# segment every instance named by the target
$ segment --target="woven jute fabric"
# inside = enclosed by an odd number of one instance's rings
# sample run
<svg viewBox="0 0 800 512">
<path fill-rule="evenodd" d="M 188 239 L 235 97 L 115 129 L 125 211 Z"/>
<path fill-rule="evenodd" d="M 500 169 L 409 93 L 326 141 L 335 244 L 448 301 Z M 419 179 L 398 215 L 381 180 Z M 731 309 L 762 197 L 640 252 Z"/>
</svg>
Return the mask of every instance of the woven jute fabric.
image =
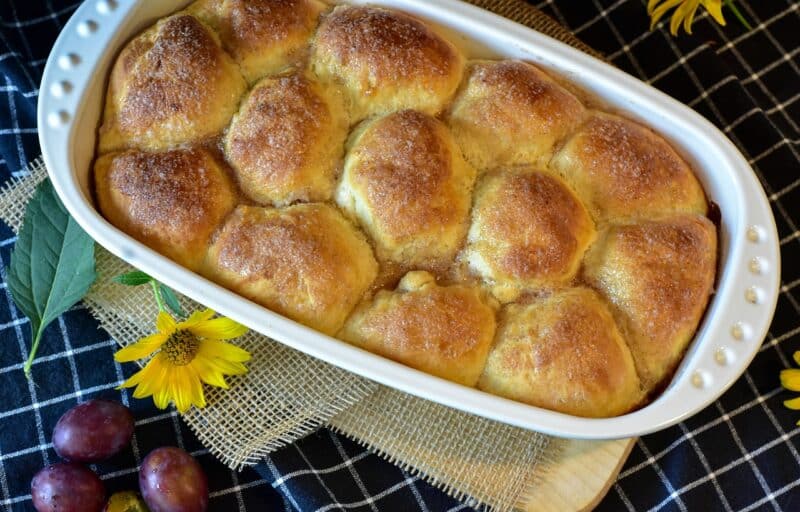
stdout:
<svg viewBox="0 0 800 512">
<path fill-rule="evenodd" d="M 522 508 L 532 498 L 529 490 L 558 459 L 560 443 L 547 436 L 470 415 L 377 384 L 289 348 L 265 336 L 252 332 L 235 341 L 252 354 L 248 374 L 230 378 L 230 389 L 206 388 L 208 406 L 202 410 L 192 409 L 182 417 L 206 447 L 228 466 L 238 469 L 256 462 L 272 451 L 290 443 L 325 424 L 363 444 L 385 458 L 472 505 L 500 511 Z M 98 277 L 85 299 L 88 308 L 114 339 L 124 346 L 153 332 L 156 304 L 149 287 L 126 287 L 113 282 L 112 278 L 133 268 L 98 246 L 96 254 Z M 528 4 L 517 0 L 468 0 L 473 4 L 514 20 L 585 51 L 595 53 L 556 22 Z M 35 161 L 26 177 L 11 182 L 0 194 L 0 217 L 15 230 L 21 225 L 26 204 L 47 172 L 41 161 Z M 203 306 L 181 296 L 182 305 L 190 312 Z"/>
</svg>

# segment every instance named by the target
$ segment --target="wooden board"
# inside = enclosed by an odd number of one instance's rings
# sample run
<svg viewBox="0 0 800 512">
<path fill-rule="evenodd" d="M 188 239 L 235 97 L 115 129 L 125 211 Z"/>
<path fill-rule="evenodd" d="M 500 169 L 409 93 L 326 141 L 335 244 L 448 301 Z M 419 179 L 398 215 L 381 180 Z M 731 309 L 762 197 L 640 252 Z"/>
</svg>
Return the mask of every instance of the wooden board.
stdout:
<svg viewBox="0 0 800 512">
<path fill-rule="evenodd" d="M 532 499 L 521 508 L 526 512 L 579 512 L 590 511 L 599 504 L 616 479 L 635 442 L 636 438 L 608 441 L 559 440 L 563 445 L 563 450 L 557 461 L 547 468 L 544 478 L 534 485 L 531 493 Z"/>
</svg>

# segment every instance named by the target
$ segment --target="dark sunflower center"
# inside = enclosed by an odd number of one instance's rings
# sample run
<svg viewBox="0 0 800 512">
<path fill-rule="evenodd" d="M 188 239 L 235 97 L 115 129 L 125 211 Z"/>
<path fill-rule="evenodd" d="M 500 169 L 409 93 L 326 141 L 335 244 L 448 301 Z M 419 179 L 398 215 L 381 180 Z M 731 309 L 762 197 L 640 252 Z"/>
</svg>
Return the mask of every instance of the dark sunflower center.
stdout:
<svg viewBox="0 0 800 512">
<path fill-rule="evenodd" d="M 199 339 L 193 334 L 186 330 L 177 330 L 169 336 L 167 340 L 162 346 L 161 351 L 171 363 L 177 366 L 183 366 L 188 364 L 193 360 L 197 353 L 200 345 Z"/>
</svg>

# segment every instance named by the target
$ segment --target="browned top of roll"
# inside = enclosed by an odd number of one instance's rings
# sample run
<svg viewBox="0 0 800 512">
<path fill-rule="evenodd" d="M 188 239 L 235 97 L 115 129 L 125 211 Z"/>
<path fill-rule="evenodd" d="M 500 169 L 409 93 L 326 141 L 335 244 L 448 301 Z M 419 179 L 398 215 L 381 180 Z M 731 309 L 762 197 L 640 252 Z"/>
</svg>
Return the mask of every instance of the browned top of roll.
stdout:
<svg viewBox="0 0 800 512">
<path fill-rule="evenodd" d="M 696 316 L 698 305 L 705 303 L 713 281 L 716 246 L 715 228 L 707 218 L 698 216 L 681 216 L 668 221 L 619 226 L 610 231 L 612 247 L 609 255 L 613 261 L 625 266 L 627 284 L 637 290 L 628 294 L 637 313 L 637 327 L 654 340 L 663 340 L 671 338 L 684 322 Z"/>
<path fill-rule="evenodd" d="M 190 268 L 196 269 L 204 257 L 209 237 L 224 217 L 234 207 L 235 193 L 227 176 L 212 156 L 203 149 L 191 148 L 156 153 L 133 151 L 109 154 L 97 160 L 95 171 L 95 181 L 100 209 L 111 222 L 136 238 Z"/>
<path fill-rule="evenodd" d="M 321 203 L 295 205 L 281 209 L 240 206 L 228 218 L 209 252 L 205 270 L 208 276 L 271 309 L 328 334 L 336 332 L 372 282 L 377 272 L 377 264 L 365 239 L 333 206 Z"/>
<path fill-rule="evenodd" d="M 575 288 L 561 291 L 530 304 L 511 304 L 502 311 L 496 339 L 483 374 L 478 384 L 481 389 L 530 404 L 580 416 L 595 417 L 613 416 L 627 412 L 638 403 L 642 395 L 631 355 L 607 307 L 594 291 L 584 288 Z"/>
<path fill-rule="evenodd" d="M 241 186 L 247 195 L 260 202 L 282 205 L 298 200 L 317 201 L 330 199 L 337 162 L 341 155 L 347 127 L 340 98 L 325 98 L 320 87 L 300 72 L 287 75 L 267 78 L 258 83 L 244 101 L 239 112 L 234 118 L 225 139 L 227 157 L 238 173 Z"/>
<path fill-rule="evenodd" d="M 674 369 L 698 324 L 712 290 L 716 268 L 717 239 L 715 226 L 705 217 L 693 215 L 681 215 L 661 220 L 610 227 L 586 258 L 586 274 L 589 282 L 600 290 L 616 308 L 622 325 L 631 334 L 628 338 L 642 380 L 649 387 L 656 385 Z"/>
<path fill-rule="evenodd" d="M 392 301 L 392 305 L 384 310 L 380 307 L 382 302 L 392 296 L 388 294 L 379 295 L 376 301 L 379 306 L 364 318 L 361 328 L 372 332 L 384 340 L 384 345 L 391 345 L 395 348 L 386 347 L 386 351 L 426 351 L 429 355 L 451 360 L 456 360 L 486 341 L 486 328 L 490 331 L 494 321 L 494 314 L 476 290 L 465 286 L 454 286 L 448 287 L 428 286 L 425 292 L 410 293 L 406 291 Z"/>
<path fill-rule="evenodd" d="M 248 81 L 252 82 L 263 76 L 276 72 L 287 65 L 300 59 L 317 25 L 318 17 L 325 7 L 322 3 L 315 0 L 200 0 L 189 7 L 189 12 L 198 16 L 216 29 L 224 47 L 242 67 L 242 71 Z"/>
<path fill-rule="evenodd" d="M 598 218 L 647 217 L 674 212 L 705 213 L 707 207 L 703 191 L 689 166 L 664 139 L 648 128 L 628 119 L 607 114 L 595 113 L 556 156 L 552 164 L 587 202 L 589 208 Z"/>
<path fill-rule="evenodd" d="M 485 226 L 487 230 L 518 243 L 511 246 L 500 262 L 501 266 L 510 273 L 524 278 L 561 272 L 568 263 L 576 254 L 577 242 L 573 233 L 579 229 L 586 229 L 588 219 L 575 214 L 581 211 L 581 207 L 572 194 L 549 176 L 538 173 L 532 173 L 528 175 L 512 174 L 497 198 L 504 202 L 505 207 L 492 209 L 495 215 L 489 215 Z M 535 247 L 526 246 L 525 237 L 520 235 L 526 224 L 535 224 L 534 235 L 539 234 L 548 241 Z"/>
<path fill-rule="evenodd" d="M 434 223 L 450 223 L 457 214 L 444 197 L 454 192 L 448 184 L 452 175 L 451 153 L 440 135 L 442 128 L 436 120 L 413 111 L 404 111 L 383 122 L 374 124 L 371 130 L 359 142 L 360 159 L 362 164 L 353 174 L 354 181 L 365 183 L 374 215 L 380 218 L 383 225 L 397 237 L 410 236 Z"/>
<path fill-rule="evenodd" d="M 132 75 L 128 88 L 127 100 L 120 110 L 120 124 L 126 128 L 140 128 L 157 121 L 166 119 L 179 109 L 189 115 L 203 114 L 204 108 L 204 82 L 220 71 L 216 63 L 220 50 L 211 36 L 194 17 L 182 15 L 170 18 L 165 21 L 153 46 L 148 50 L 144 66 L 150 71 Z M 123 67 L 130 69 L 127 58 Z M 135 57 L 136 50 L 129 57 Z"/>
<path fill-rule="evenodd" d="M 302 167 L 307 157 L 308 139 L 331 117 L 322 98 L 316 94 L 310 82 L 301 75 L 290 75 L 269 80 L 261 87 L 255 87 L 245 102 L 250 108 L 237 118 L 228 134 L 228 147 L 230 159 L 243 167 L 256 167 L 267 176 L 291 173 Z"/>
<path fill-rule="evenodd" d="M 441 111 L 457 89 L 463 70 L 463 57 L 455 47 L 422 22 L 403 13 L 374 7 L 341 5 L 323 19 L 317 33 L 311 58 L 313 70 L 325 81 L 342 83 L 351 96 L 353 116 L 357 119 L 407 108 L 412 108 L 433 115 Z"/>
<path fill-rule="evenodd" d="M 344 238 L 331 237 L 328 232 L 336 212 L 328 205 L 313 204 L 309 205 L 298 205 L 286 211 L 240 206 L 228 222 L 220 240 L 219 266 L 238 273 L 246 280 L 273 279 L 279 293 L 294 289 L 293 281 L 299 274 L 313 276 L 315 280 L 322 281 L 333 287 L 338 282 L 336 273 L 350 265 L 349 253 L 340 249 L 351 240 Z"/>
<path fill-rule="evenodd" d="M 332 52 L 345 68 L 367 67 L 378 81 L 391 80 L 407 80 L 422 75 L 445 75 L 451 72 L 452 65 L 458 62 L 453 48 L 421 22 L 401 12 L 365 6 L 339 6 L 322 22 L 317 35 L 317 43 Z"/>
<path fill-rule="evenodd" d="M 573 116 L 582 110 L 580 102 L 573 96 L 533 65 L 521 61 L 506 60 L 495 62 L 476 62 L 471 69 L 470 81 L 475 87 L 486 88 L 493 96 L 479 106 L 478 110 L 486 114 L 486 121 L 493 125 L 503 128 L 516 126 L 518 119 L 509 116 L 512 108 L 519 109 L 517 115 L 534 117 L 536 123 L 541 124 L 543 130 L 549 130 L 561 123 L 569 116 Z"/>
<path fill-rule="evenodd" d="M 583 118 L 585 110 L 580 101 L 536 66 L 521 61 L 504 60 L 500 61 L 477 61 L 470 64 L 466 84 L 458 95 L 451 110 L 448 121 L 469 162 L 480 169 L 502 165 L 546 163 L 552 155 L 552 147 L 573 131 Z"/>
<path fill-rule="evenodd" d="M 221 37 L 235 52 L 242 50 L 246 52 L 257 51 L 266 44 L 279 42 L 299 30 L 309 35 L 316 24 L 316 18 L 319 13 L 319 4 L 308 0 L 227 0 L 225 4 L 228 11 L 228 17 L 222 26 Z"/>
<path fill-rule="evenodd" d="M 438 286 L 432 274 L 417 271 L 406 274 L 395 291 L 380 291 L 371 302 L 360 305 L 347 322 L 340 335 L 343 339 L 408 365 L 463 384 L 473 386 L 480 375 L 494 334 L 495 320 L 492 302 L 477 288 L 464 285 Z"/>
<path fill-rule="evenodd" d="M 388 259 L 417 263 L 441 257 L 451 258 L 466 232 L 471 189 L 474 179 L 474 170 L 465 163 L 443 124 L 434 118 L 418 112 L 407 110 L 385 116 L 369 123 L 356 139 L 345 163 L 345 174 L 338 193 L 338 201 L 355 215 L 376 241 L 380 253 Z M 363 202 L 363 208 L 353 206 L 352 201 Z"/>
<path fill-rule="evenodd" d="M 569 188 L 556 177 L 533 169 L 519 168 L 496 170 L 485 174 L 478 183 L 472 222 L 468 237 L 467 257 L 472 268 L 497 286 L 495 293 L 501 301 L 514 300 L 519 292 L 539 287 L 564 284 L 575 275 L 584 252 L 595 236 L 593 224 L 586 210 Z"/>
<path fill-rule="evenodd" d="M 219 132 L 229 121 L 245 88 L 245 83 L 236 66 L 218 45 L 214 37 L 202 23 L 191 15 L 179 14 L 165 19 L 129 43 L 120 55 L 111 76 L 106 111 L 106 120 L 101 132 L 101 151 L 129 146 L 156 149 L 213 135 Z"/>
</svg>

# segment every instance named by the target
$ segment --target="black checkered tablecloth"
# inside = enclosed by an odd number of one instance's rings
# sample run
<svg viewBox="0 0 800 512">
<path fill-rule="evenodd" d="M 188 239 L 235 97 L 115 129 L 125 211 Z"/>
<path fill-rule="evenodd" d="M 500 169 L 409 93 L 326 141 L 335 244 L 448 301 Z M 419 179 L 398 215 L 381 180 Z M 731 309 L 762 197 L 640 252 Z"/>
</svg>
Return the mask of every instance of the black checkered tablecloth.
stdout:
<svg viewBox="0 0 800 512">
<path fill-rule="evenodd" d="M 703 14 L 695 25 L 694 36 L 669 37 L 664 24 L 650 33 L 643 0 L 540 0 L 534 2 L 623 69 L 688 104 L 719 126 L 750 160 L 770 197 L 781 237 L 783 265 L 782 291 L 771 331 L 748 371 L 718 402 L 682 424 L 640 439 L 617 481 L 599 508 L 604 511 L 629 510 L 800 510 L 799 413 L 785 410 L 780 403 L 791 396 L 779 387 L 778 372 L 791 364 L 791 354 L 800 348 L 800 304 L 796 295 L 800 281 L 800 110 L 800 3 L 794 0 L 751 0 L 738 3 L 754 28 L 747 32 L 728 14 L 729 27 L 719 28 Z M 0 225 L 0 504 L 7 510 L 31 510 L 29 479 L 40 467 L 56 460 L 49 435 L 59 415 L 78 402 L 97 396 L 116 398 L 131 406 L 137 419 L 137 431 L 131 449 L 97 468 L 111 491 L 136 488 L 136 466 L 150 449 L 167 443 L 182 446 L 196 455 L 208 474 L 212 492 L 211 511 L 324 510 L 461 510 L 465 507 L 345 439 L 324 429 L 274 454 L 255 470 L 230 473 L 202 448 L 173 411 L 164 412 L 115 388 L 134 368 L 113 363 L 114 343 L 80 304 L 48 327 L 33 373 L 35 385 L 24 379 L 21 368 L 29 346 L 29 323 L 13 305 L 5 283 L 5 270 L 15 238 L 8 227 Z M 74 0 L 2 0 L 0 7 L 0 181 L 23 174 L 26 163 L 39 154 L 34 110 L 39 80 L 51 44 L 77 4 Z"/>
</svg>

